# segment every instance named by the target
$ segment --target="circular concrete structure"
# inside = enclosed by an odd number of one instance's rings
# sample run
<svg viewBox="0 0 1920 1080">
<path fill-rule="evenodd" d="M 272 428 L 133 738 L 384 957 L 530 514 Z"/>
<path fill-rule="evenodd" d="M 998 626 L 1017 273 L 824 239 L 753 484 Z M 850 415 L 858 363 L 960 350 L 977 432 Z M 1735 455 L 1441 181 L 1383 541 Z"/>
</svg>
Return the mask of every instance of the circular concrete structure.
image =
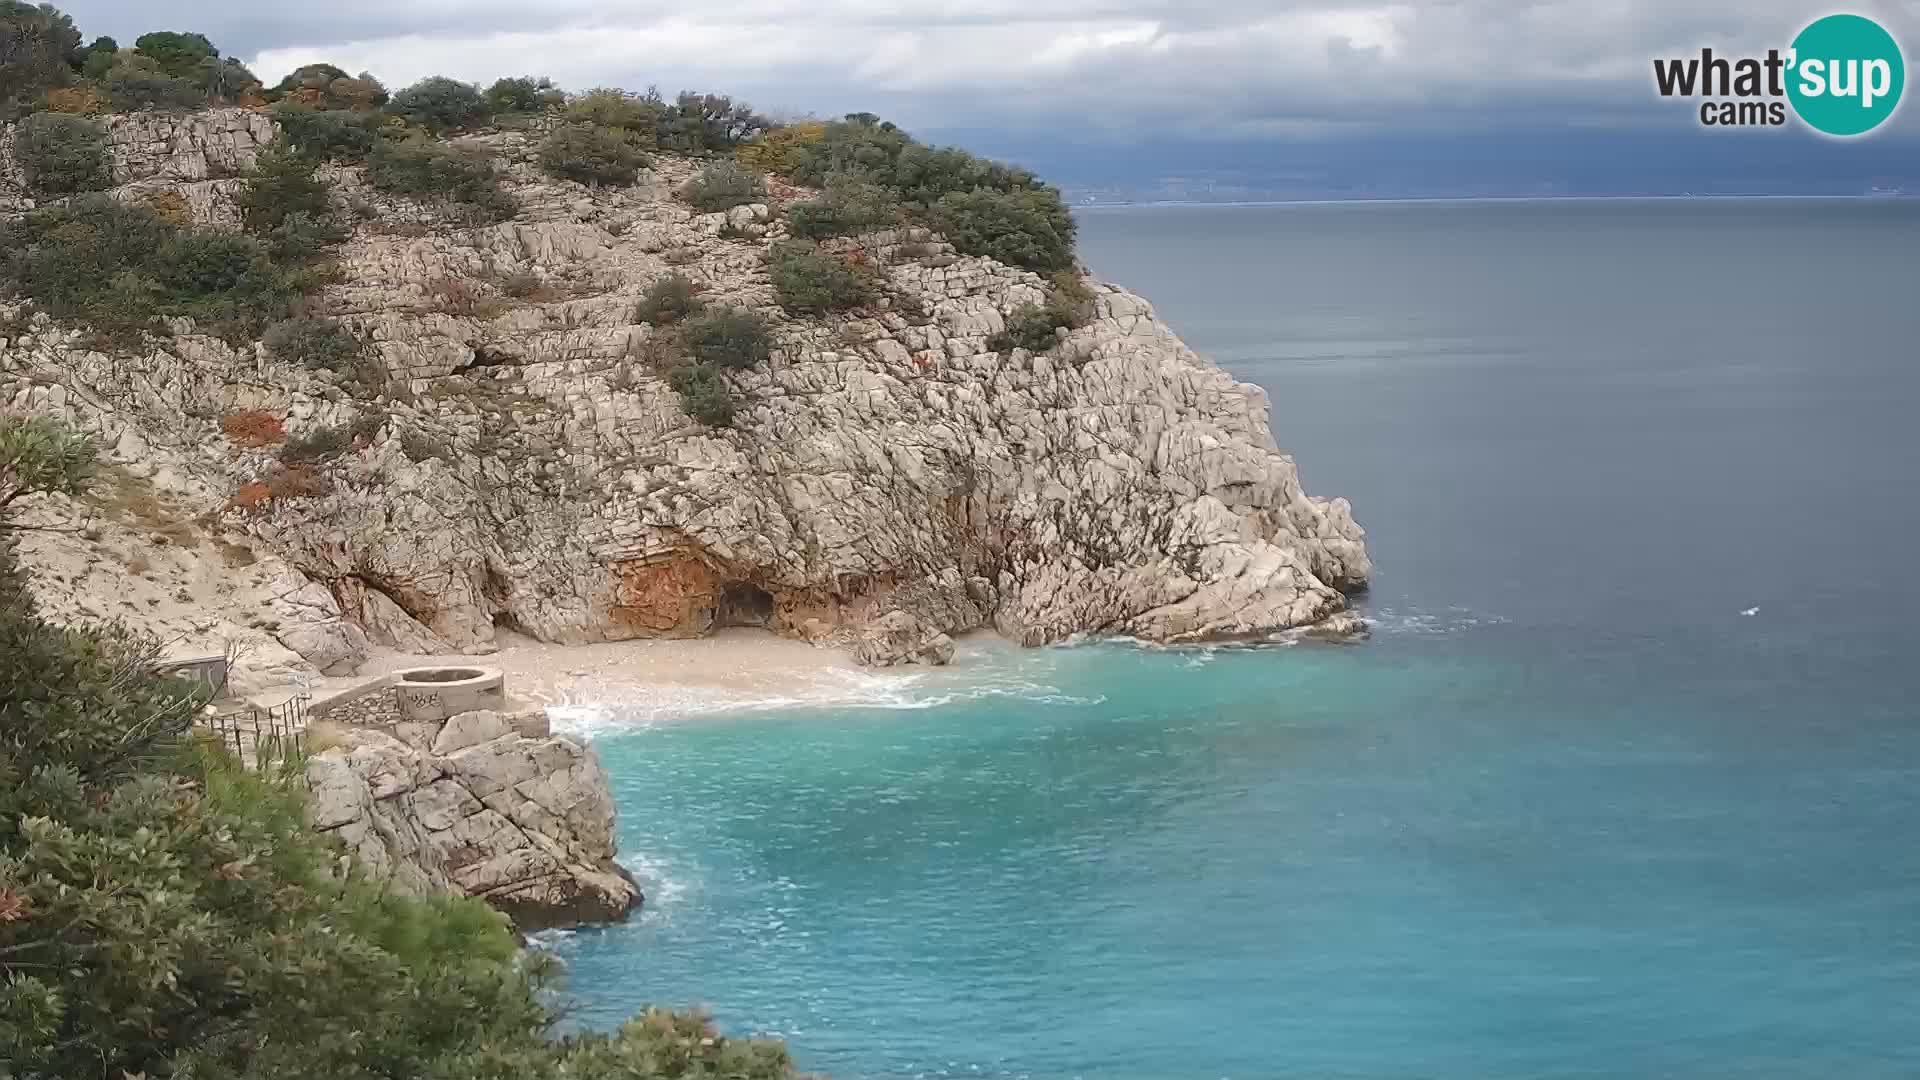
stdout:
<svg viewBox="0 0 1920 1080">
<path fill-rule="evenodd" d="M 504 674 L 496 669 L 462 665 L 409 668 L 394 672 L 392 682 L 401 715 L 410 722 L 440 722 L 461 713 L 477 710 L 505 710 Z"/>
</svg>

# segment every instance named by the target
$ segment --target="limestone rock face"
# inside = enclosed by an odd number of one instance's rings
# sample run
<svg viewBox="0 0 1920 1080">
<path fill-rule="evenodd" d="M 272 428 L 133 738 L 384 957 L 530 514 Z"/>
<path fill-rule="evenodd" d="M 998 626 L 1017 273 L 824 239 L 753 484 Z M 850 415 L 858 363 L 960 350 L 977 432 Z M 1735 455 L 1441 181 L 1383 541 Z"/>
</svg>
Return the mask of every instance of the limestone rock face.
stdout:
<svg viewBox="0 0 1920 1080">
<path fill-rule="evenodd" d="M 563 737 L 524 738 L 513 719 L 485 711 L 457 715 L 435 732 L 339 728 L 344 745 L 315 754 L 307 767 L 311 827 L 337 837 L 360 868 L 417 894 L 443 892 L 477 896 L 509 915 L 522 930 L 618 920 L 642 901 L 638 887 L 614 861 L 614 811 L 606 774 L 590 749 Z"/>
<path fill-rule="evenodd" d="M 852 315 L 797 319 L 779 309 L 764 265 L 768 246 L 788 235 L 777 203 L 699 215 L 672 194 L 696 166 L 665 155 L 632 187 L 595 190 L 544 176 L 532 159 L 538 133 L 508 132 L 467 140 L 494 152 L 522 209 L 513 222 L 478 228 L 449 225 L 435 208 L 372 193 L 355 167 L 328 173 L 359 221 L 324 305 L 362 337 L 391 382 L 378 401 L 353 400 L 336 377 L 284 363 L 259 346 L 235 349 L 186 325 L 140 358 L 89 353 L 76 333 L 38 321 L 0 347 L 0 403 L 53 383 L 75 387 L 61 409 L 83 428 L 136 431 L 157 474 L 215 493 L 206 505 L 325 588 L 374 644 L 484 652 L 500 626 L 563 643 L 699 634 L 742 623 L 853 650 L 871 663 L 939 659 L 943 637 L 983 627 L 1030 645 L 1096 632 L 1171 642 L 1261 635 L 1339 614 L 1370 572 L 1363 534 L 1344 500 L 1309 497 L 1270 433 L 1266 396 L 1191 351 L 1136 294 L 1091 281 L 1092 318 L 1045 353 L 987 348 L 1014 308 L 1046 298 L 1045 278 L 986 259 L 959 255 L 932 232 L 899 229 L 828 244 L 881 269 L 887 299 Z M 771 321 L 778 346 L 769 364 L 727 375 L 739 408 L 732 428 L 710 429 L 688 418 L 658 363 L 669 332 L 635 320 L 634 304 L 650 283 L 672 271 L 694 279 L 708 303 L 752 308 Z M 174 176 L 209 199 L 208 220 L 220 219 L 215 161 L 238 161 L 268 133 L 261 118 L 210 113 L 115 133 L 116 176 Z M 292 433 L 361 421 L 361 440 L 326 467 L 331 492 L 223 510 L 221 498 L 273 469 L 272 449 L 236 447 L 218 434 L 221 417 L 244 408 L 272 412 Z M 320 664 L 350 643 L 302 643 Z"/>
<path fill-rule="evenodd" d="M 887 666 L 904 663 L 946 664 L 951 660 L 955 645 L 948 635 L 928 626 L 918 617 L 907 611 L 895 610 L 866 625 L 856 635 L 853 655 L 858 663 L 874 666 Z"/>
</svg>

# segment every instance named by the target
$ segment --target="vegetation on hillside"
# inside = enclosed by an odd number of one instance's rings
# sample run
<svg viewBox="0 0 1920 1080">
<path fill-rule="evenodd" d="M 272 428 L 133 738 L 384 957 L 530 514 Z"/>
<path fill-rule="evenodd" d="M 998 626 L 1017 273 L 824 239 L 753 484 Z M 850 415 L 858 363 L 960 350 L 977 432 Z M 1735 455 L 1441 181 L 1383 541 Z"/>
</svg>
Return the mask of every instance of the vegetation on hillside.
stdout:
<svg viewBox="0 0 1920 1080">
<path fill-rule="evenodd" d="M 780 1043 L 723 1037 L 701 1016 L 649 1010 L 614 1032 L 555 1036 L 550 962 L 519 951 L 503 917 L 473 899 L 405 897 L 361 876 L 337 876 L 331 844 L 305 829 L 298 767 L 247 773 L 192 732 L 201 697 L 193 684 L 149 675 L 155 645 L 114 626 L 62 628 L 37 617 L 12 555 L 12 516 L 44 495 L 84 491 L 92 468 L 92 446 L 52 421 L 0 414 L 0 1074 L 15 1080 L 122 1080 L 137 1076 L 222 1080 L 405 1077 L 475 1080 L 723 1080 L 786 1080 L 795 1074 Z"/>
</svg>

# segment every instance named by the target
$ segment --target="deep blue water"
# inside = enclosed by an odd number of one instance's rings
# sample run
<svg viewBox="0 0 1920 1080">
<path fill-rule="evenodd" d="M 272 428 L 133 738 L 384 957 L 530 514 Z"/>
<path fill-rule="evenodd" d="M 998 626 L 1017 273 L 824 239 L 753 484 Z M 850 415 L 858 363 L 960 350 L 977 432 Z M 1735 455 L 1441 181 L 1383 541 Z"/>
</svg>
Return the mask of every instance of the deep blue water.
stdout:
<svg viewBox="0 0 1920 1080">
<path fill-rule="evenodd" d="M 932 1075 L 1143 1080 L 1248 1078 L 1905 1077 L 1920 1075 L 1920 587 L 1918 203 L 1698 201 L 1347 205 L 1113 210 L 1083 216 L 1083 255 L 1098 272 L 1146 294 L 1191 344 L 1272 393 L 1274 429 L 1313 492 L 1351 497 L 1379 569 L 1365 608 L 1381 629 L 1367 645 L 1159 652 L 1120 644 L 1029 651 L 970 641 L 955 668 L 877 690 L 873 707 L 764 710 L 596 733 L 621 803 L 621 840 L 652 896 L 637 922 L 560 939 L 583 1022 L 609 1025 L 644 1002 L 707 1003 L 729 1030 L 783 1033 L 803 1065 L 846 1079 Z"/>
</svg>

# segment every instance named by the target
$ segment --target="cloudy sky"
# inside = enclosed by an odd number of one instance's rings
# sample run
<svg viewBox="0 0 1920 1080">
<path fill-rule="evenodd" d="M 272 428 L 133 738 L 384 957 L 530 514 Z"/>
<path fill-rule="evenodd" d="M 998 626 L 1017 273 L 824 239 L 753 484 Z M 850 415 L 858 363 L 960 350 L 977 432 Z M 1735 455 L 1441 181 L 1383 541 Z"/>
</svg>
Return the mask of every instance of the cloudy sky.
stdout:
<svg viewBox="0 0 1920 1080">
<path fill-rule="evenodd" d="M 1065 117 L 1096 126 L 1153 130 L 1173 123 L 1233 133 L 1293 132 L 1342 125 L 1495 122 L 1504 114 L 1562 111 L 1587 123 L 1613 122 L 1650 106 L 1650 57 L 1714 46 L 1751 51 L 1782 45 L 1825 6 L 1780 0 L 1458 0 L 1446 3 L 1290 2 L 1286 0 L 751 0 L 697 4 L 640 0 L 342 0 L 327 4 L 216 0 L 155 5 L 148 0 L 74 0 L 64 5 L 89 35 L 108 32 L 125 41 L 148 29 L 198 29 L 270 81 L 300 63 L 325 59 L 352 70 L 369 69 L 395 87 L 432 73 L 485 81 L 505 73 L 544 72 L 566 86 L 717 87 L 737 90 L 765 109 L 832 114 L 862 107 L 923 126 L 1028 119 L 1051 126 Z M 1907 42 L 1920 41 L 1920 0 L 1854 7 L 1877 18 Z"/>
<path fill-rule="evenodd" d="M 340 0 L 327 4 L 221 0 L 170 3 L 161 24 L 152 0 L 70 0 L 65 6 L 89 36 L 106 32 L 125 42 L 149 29 L 197 29 L 270 82 L 299 64 L 321 60 L 374 73 L 394 88 L 433 73 L 484 82 L 504 74 L 546 74 L 569 89 L 605 86 L 717 89 L 779 116 L 875 111 L 917 131 L 994 130 L 1089 142 L 1192 138 L 1249 142 L 1366 134 L 1548 130 L 1667 130 L 1707 139 L 1686 105 L 1653 96 L 1650 60 L 1710 46 L 1728 52 L 1763 53 L 1830 8 L 1800 0 L 1469 0 L 1397 3 L 1279 0 L 711 0 L 704 4 L 642 0 Z M 1849 9 L 1877 18 L 1905 43 L 1920 43 L 1920 0 L 1879 0 Z M 1907 107 L 1891 123 L 1905 134 L 1920 132 L 1920 109 Z"/>
</svg>

